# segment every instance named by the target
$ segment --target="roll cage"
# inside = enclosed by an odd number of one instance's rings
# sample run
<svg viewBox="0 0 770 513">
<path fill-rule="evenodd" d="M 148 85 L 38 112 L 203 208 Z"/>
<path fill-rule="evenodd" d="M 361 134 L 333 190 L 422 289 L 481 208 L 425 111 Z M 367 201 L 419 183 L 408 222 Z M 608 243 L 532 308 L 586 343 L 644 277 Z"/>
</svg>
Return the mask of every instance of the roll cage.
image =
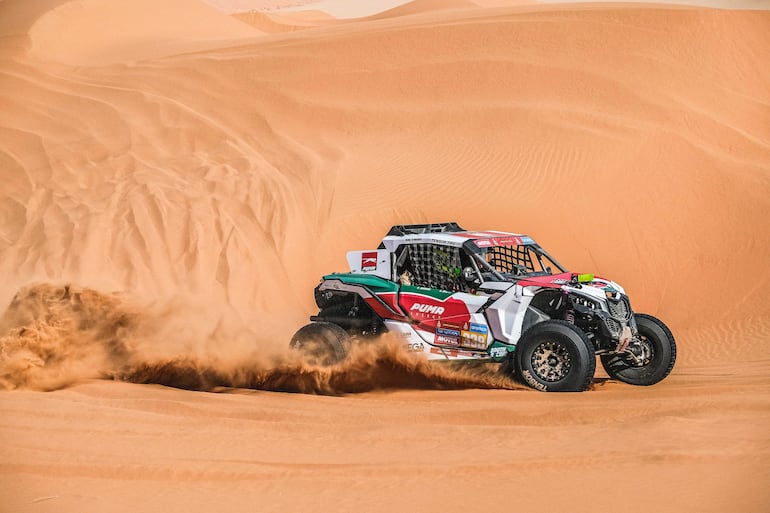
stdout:
<svg viewBox="0 0 770 513">
<path fill-rule="evenodd" d="M 469 292 L 481 283 L 491 281 L 515 281 L 521 278 L 553 274 L 555 268 L 561 273 L 567 272 L 556 260 L 530 238 L 526 236 L 500 232 L 467 232 L 455 223 L 440 223 L 442 224 L 393 226 L 379 248 L 389 248 L 393 252 L 392 269 L 392 280 L 399 283 L 434 289 Z"/>
<path fill-rule="evenodd" d="M 508 281 L 512 278 L 541 276 L 554 274 L 554 268 L 560 273 L 567 272 L 565 268 L 540 246 L 533 241 L 512 245 L 498 245 L 485 248 L 480 248 L 471 241 L 467 241 L 462 247 L 474 256 L 473 260 L 478 264 L 477 270 L 492 273 L 495 278 Z"/>
</svg>

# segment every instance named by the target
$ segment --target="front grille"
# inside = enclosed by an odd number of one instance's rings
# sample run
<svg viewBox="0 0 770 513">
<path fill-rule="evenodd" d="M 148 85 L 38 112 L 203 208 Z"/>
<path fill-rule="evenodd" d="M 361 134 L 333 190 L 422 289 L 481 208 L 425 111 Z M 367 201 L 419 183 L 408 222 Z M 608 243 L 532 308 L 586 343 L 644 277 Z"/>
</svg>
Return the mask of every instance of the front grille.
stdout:
<svg viewBox="0 0 770 513">
<path fill-rule="evenodd" d="M 624 296 L 619 300 L 608 299 L 607 303 L 610 314 L 615 318 L 619 319 L 626 320 L 630 317 L 631 311 L 628 301 Z"/>
<path fill-rule="evenodd" d="M 623 326 L 620 322 L 616 320 L 611 318 L 605 317 L 604 321 L 611 335 L 615 338 L 619 338 L 623 331 Z"/>
</svg>

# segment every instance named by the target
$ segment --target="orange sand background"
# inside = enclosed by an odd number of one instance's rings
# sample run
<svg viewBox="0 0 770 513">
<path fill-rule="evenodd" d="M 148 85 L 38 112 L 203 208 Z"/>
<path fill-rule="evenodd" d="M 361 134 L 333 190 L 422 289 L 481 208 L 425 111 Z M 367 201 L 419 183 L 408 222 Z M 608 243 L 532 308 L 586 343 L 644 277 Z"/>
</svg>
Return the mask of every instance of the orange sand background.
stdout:
<svg viewBox="0 0 770 513">
<path fill-rule="evenodd" d="M 4 0 L 0 9 L 0 303 L 7 305 L 21 287 L 37 281 L 96 289 L 94 311 L 50 318 L 0 340 L 0 478 L 0 511 L 477 511 L 770 511 L 770 88 L 770 12 L 642 4 L 547 4 L 421 0 L 358 20 L 338 20 L 320 11 L 229 14 L 194 0 Z M 345 269 L 345 250 L 374 248 L 391 224 L 454 220 L 467 227 L 529 233 L 570 269 L 610 277 L 626 286 L 636 310 L 664 318 L 678 339 L 680 357 L 671 376 L 655 387 L 637 388 L 605 380 L 600 372 L 592 390 L 582 394 L 542 394 L 526 390 L 421 390 L 407 379 L 392 389 L 332 397 L 237 389 L 218 394 L 98 379 L 118 373 L 106 347 L 115 333 L 136 358 L 192 357 L 206 365 L 237 370 L 283 352 L 288 339 L 313 311 L 312 288 L 323 273 Z M 39 364 L 43 348 L 58 357 L 55 377 Z M 106 337 L 93 331 L 105 314 L 116 320 Z M 125 320 L 138 318 L 139 328 L 127 330 Z"/>
</svg>

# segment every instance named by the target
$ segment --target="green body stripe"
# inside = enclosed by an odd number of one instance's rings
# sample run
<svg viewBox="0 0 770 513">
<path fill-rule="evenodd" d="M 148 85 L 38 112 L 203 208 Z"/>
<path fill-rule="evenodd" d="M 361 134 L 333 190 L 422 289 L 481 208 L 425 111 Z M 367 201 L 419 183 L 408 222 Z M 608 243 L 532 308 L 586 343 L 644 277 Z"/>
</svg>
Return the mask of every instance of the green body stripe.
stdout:
<svg viewBox="0 0 770 513">
<path fill-rule="evenodd" d="M 336 279 L 342 281 L 343 283 L 363 285 L 378 293 L 387 292 L 397 292 L 398 288 L 397 284 L 377 276 L 364 274 L 342 273 L 335 273 L 323 276 L 323 280 L 331 280 Z"/>
<path fill-rule="evenodd" d="M 372 275 L 353 273 L 334 273 L 323 277 L 324 280 L 338 279 L 344 283 L 362 285 L 366 286 L 376 293 L 393 293 L 397 292 L 399 288 L 397 284 L 391 281 Z M 451 296 L 453 292 L 429 288 L 403 285 L 401 288 L 401 293 L 411 293 L 424 295 L 442 301 Z"/>
<path fill-rule="evenodd" d="M 443 301 L 454 293 L 447 291 L 422 287 L 410 286 L 405 285 L 401 287 L 401 293 L 410 293 L 419 294 L 431 297 L 435 299 Z"/>
</svg>

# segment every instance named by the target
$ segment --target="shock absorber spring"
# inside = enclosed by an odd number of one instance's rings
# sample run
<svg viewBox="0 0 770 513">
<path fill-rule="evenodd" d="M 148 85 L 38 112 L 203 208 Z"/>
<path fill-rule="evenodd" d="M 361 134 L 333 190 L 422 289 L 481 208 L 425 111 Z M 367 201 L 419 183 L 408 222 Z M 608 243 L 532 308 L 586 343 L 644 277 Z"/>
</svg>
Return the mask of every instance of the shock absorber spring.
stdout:
<svg viewBox="0 0 770 513">
<path fill-rule="evenodd" d="M 572 307 L 572 303 L 569 298 L 565 292 L 564 296 L 564 300 L 567 306 L 566 307 L 564 315 L 564 320 L 574 325 L 575 321 L 575 312 Z"/>
</svg>

